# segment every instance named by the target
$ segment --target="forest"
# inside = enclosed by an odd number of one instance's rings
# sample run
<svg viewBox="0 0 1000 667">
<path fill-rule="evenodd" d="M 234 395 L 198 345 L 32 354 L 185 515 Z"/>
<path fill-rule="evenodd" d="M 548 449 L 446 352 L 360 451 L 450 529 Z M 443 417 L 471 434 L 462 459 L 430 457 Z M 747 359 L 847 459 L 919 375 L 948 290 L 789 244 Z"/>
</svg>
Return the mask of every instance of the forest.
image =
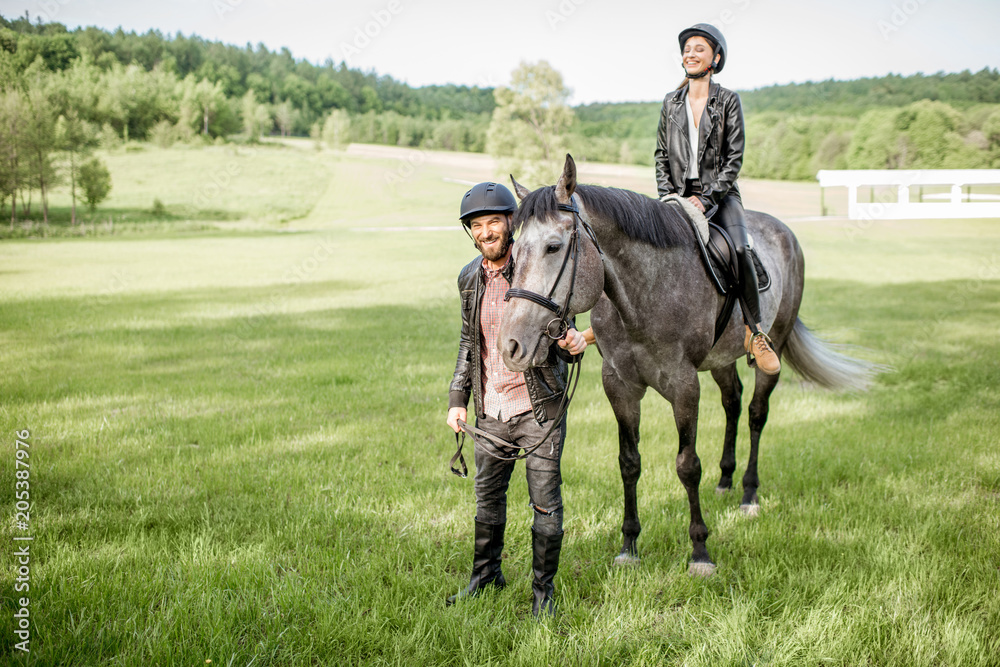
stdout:
<svg viewBox="0 0 1000 667">
<path fill-rule="evenodd" d="M 493 88 L 449 84 L 414 88 L 381 73 L 360 71 L 329 59 L 321 65 L 294 56 L 288 48 L 271 51 L 262 44 L 239 46 L 153 30 L 141 33 L 87 27 L 70 30 L 61 24 L 23 17 L 0 19 L 0 205 L 23 192 L 38 192 L 44 212 L 49 188 L 67 183 L 76 197 L 93 206 L 107 194 L 107 173 L 94 151 L 146 140 L 166 147 L 175 143 L 257 142 L 264 136 L 311 136 L 336 148 L 355 141 L 443 150 L 486 152 L 488 129 L 497 104 Z M 748 148 L 742 174 L 752 178 L 810 180 L 822 168 L 1000 168 L 1000 71 L 986 67 L 979 71 L 802 83 L 740 91 L 746 118 Z M 660 102 L 581 105 L 573 108 L 560 141 L 580 160 L 652 165 Z"/>
</svg>

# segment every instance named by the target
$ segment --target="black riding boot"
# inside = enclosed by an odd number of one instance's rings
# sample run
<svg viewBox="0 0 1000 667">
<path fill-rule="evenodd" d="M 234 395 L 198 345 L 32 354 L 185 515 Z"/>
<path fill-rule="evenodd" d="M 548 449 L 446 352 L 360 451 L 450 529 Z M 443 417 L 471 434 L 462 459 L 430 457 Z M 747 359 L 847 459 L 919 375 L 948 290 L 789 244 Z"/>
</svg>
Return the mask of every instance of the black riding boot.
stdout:
<svg viewBox="0 0 1000 667">
<path fill-rule="evenodd" d="M 534 598 L 532 610 L 533 615 L 537 617 L 541 614 L 554 615 L 555 611 L 553 579 L 557 573 L 563 533 L 556 535 L 543 535 L 536 532 L 532 528 L 533 552 L 533 568 L 534 578 L 532 586 Z"/>
<path fill-rule="evenodd" d="M 760 307 L 759 284 L 755 267 L 752 257 L 750 248 L 746 247 L 737 249 L 738 262 L 740 266 L 740 282 L 741 294 L 750 312 L 744 314 L 749 323 L 752 322 L 751 328 L 756 328 L 756 324 L 761 321 Z"/>
<path fill-rule="evenodd" d="M 475 524 L 474 556 L 472 573 L 469 586 L 456 594 L 447 598 L 446 605 L 450 606 L 464 598 L 476 596 L 486 586 L 490 585 L 501 590 L 506 584 L 501 568 L 501 558 L 504 540 L 505 524 L 490 524 L 482 523 L 477 520 Z"/>
</svg>

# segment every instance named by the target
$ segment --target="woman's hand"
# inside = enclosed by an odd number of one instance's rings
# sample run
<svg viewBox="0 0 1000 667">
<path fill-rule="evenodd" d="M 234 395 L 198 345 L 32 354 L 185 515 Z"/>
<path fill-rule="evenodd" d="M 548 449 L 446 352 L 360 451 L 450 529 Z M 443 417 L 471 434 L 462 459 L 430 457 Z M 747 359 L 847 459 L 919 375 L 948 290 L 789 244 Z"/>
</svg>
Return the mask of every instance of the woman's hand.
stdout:
<svg viewBox="0 0 1000 667">
<path fill-rule="evenodd" d="M 688 201 L 693 205 L 700 211 L 704 214 L 706 210 L 704 205 L 698 197 L 694 196 L 688 197 Z"/>
</svg>

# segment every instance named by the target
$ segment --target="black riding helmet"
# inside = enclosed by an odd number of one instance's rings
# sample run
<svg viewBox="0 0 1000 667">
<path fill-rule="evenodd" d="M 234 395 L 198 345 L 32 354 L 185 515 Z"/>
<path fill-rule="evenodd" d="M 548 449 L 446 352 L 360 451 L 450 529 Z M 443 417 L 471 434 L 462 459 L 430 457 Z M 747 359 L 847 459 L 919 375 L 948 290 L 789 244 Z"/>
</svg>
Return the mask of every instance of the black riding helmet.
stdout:
<svg viewBox="0 0 1000 667">
<path fill-rule="evenodd" d="M 462 199 L 460 215 L 460 219 L 466 227 L 470 226 L 471 219 L 480 215 L 498 212 L 509 214 L 515 213 L 517 206 L 517 202 L 513 194 L 502 184 L 491 182 L 484 182 L 476 185 L 468 191 Z"/>
<path fill-rule="evenodd" d="M 678 37 L 681 53 L 683 54 L 685 44 L 690 37 L 695 36 L 701 36 L 708 40 L 713 46 L 713 61 L 716 54 L 720 55 L 719 62 L 704 73 L 706 73 L 713 69 L 717 73 L 721 72 L 725 64 L 727 55 L 727 46 L 726 41 L 721 32 L 715 26 L 705 23 L 699 23 L 680 32 Z M 705 74 L 703 73 L 693 78 L 699 78 Z"/>
</svg>

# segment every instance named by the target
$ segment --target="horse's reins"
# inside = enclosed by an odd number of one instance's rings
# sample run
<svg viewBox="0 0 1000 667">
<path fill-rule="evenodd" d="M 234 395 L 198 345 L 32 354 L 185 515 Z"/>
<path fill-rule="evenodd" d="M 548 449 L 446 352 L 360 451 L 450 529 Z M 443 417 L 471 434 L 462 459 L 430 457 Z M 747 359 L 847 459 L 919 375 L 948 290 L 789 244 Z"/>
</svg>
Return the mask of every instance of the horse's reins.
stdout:
<svg viewBox="0 0 1000 667">
<path fill-rule="evenodd" d="M 541 332 L 554 341 L 565 338 L 570 327 L 566 318 L 574 291 L 579 257 L 579 227 L 582 226 L 603 258 L 603 254 L 592 228 L 580 215 L 578 207 L 571 197 L 570 204 L 557 204 L 559 210 L 574 213 L 574 225 L 569 245 L 559 272 L 547 296 L 519 288 L 509 288 L 504 298 L 505 302 L 513 298 L 522 298 L 542 306 L 558 315 L 547 323 Z M 580 374 L 583 352 L 570 364 L 574 366 L 562 393 L 560 405 L 549 429 L 535 445 L 523 446 L 514 444 L 459 420 L 458 424 L 462 432 L 455 434 L 457 451 L 450 461 L 450 471 L 461 477 L 467 477 L 467 468 L 462 451 L 466 434 L 484 445 L 488 444 L 494 451 L 484 446 L 484 452 L 499 460 L 515 461 L 527 458 L 542 445 L 564 418 L 577 387 Z M 551 299 L 564 273 L 572 255 L 572 263 L 569 292 L 562 307 Z M 505 455 L 502 448 L 520 450 L 518 454 Z M 552 326 L 557 323 L 557 335 L 553 334 Z M 455 468 L 456 460 L 461 464 L 461 471 Z M 541 335 L 535 348 L 542 340 Z"/>
</svg>

